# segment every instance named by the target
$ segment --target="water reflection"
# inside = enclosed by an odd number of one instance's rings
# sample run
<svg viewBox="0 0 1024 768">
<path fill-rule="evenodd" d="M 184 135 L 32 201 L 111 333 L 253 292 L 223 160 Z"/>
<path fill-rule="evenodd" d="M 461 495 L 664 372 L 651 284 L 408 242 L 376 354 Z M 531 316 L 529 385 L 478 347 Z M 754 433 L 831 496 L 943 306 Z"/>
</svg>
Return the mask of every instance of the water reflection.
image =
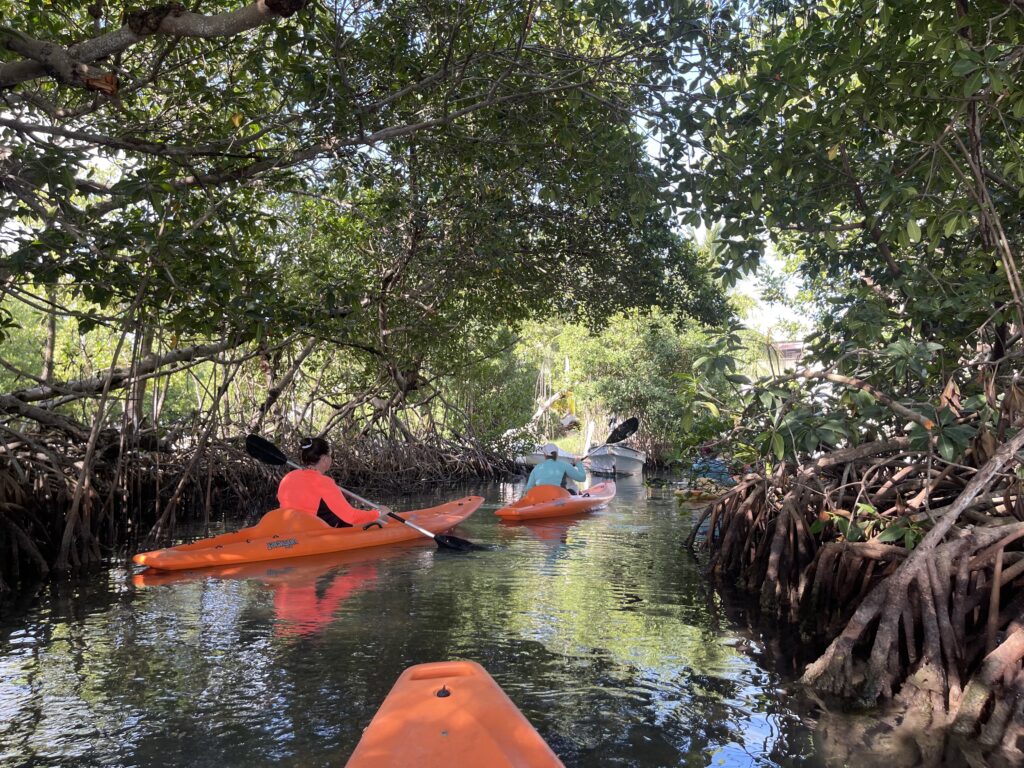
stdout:
<svg viewBox="0 0 1024 768">
<path fill-rule="evenodd" d="M 481 662 L 569 766 L 810 765 L 816 763 L 808 734 L 774 671 L 756 660 L 682 546 L 692 523 L 669 491 L 651 491 L 637 480 L 623 483 L 610 507 L 572 517 L 502 525 L 492 514 L 521 491 L 510 485 L 445 491 L 445 498 L 481 491 L 489 502 L 460 528 L 460 535 L 495 547 L 488 552 L 442 552 L 426 541 L 368 551 L 171 575 L 112 573 L 108 581 L 44 594 L 33 609 L 0 626 L 0 765 L 96 766 L 341 765 L 400 671 L 412 663 L 463 658 Z M 395 506 L 429 506 L 438 495 L 399 499 Z"/>
<path fill-rule="evenodd" d="M 513 541 L 523 529 L 532 537 L 538 541 L 559 544 L 567 543 L 569 531 L 580 522 L 596 514 L 592 512 L 583 512 L 578 514 L 549 518 L 540 518 L 532 520 L 498 520 L 500 534 L 505 541 Z"/>
<path fill-rule="evenodd" d="M 131 583 L 137 588 L 177 586 L 206 581 L 240 580 L 254 583 L 271 594 L 274 618 L 274 636 L 280 638 L 296 638 L 312 635 L 332 623 L 339 609 L 352 594 L 376 587 L 382 563 L 409 556 L 409 550 L 422 550 L 417 541 L 413 545 L 401 544 L 379 550 L 334 553 L 296 558 L 182 571 L 164 571 L 148 568 L 131 576 Z"/>
</svg>

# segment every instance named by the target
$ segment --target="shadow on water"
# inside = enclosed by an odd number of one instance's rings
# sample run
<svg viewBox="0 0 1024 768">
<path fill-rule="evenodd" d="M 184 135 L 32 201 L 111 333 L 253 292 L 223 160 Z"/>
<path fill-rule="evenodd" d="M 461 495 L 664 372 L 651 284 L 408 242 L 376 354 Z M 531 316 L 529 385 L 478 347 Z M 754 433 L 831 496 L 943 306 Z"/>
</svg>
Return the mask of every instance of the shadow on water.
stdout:
<svg viewBox="0 0 1024 768">
<path fill-rule="evenodd" d="M 0 625 L 0 765 L 135 765 L 139 766 L 342 765 L 398 674 L 411 663 L 466 658 L 482 663 L 568 766 L 756 765 L 807 766 L 820 764 L 797 702 L 763 642 L 747 629 L 744 609 L 710 587 L 683 546 L 692 518 L 669 491 L 626 479 L 609 507 L 588 514 L 524 523 L 501 523 L 492 513 L 521 493 L 521 486 L 495 483 L 390 500 L 398 511 L 474 492 L 484 495 L 488 502 L 453 533 L 489 548 L 466 553 L 442 551 L 426 540 L 380 549 L 173 574 L 115 568 L 104 577 L 77 585 L 47 586 Z"/>
</svg>

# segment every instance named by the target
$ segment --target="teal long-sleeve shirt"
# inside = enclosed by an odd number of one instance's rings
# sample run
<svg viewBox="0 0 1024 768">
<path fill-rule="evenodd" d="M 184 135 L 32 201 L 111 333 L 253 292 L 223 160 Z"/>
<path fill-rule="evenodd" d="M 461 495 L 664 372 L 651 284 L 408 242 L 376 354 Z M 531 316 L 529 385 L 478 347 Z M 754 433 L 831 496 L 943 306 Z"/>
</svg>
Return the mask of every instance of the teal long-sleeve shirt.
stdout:
<svg viewBox="0 0 1024 768">
<path fill-rule="evenodd" d="M 531 471 L 525 490 L 528 491 L 536 485 L 549 485 L 560 486 L 564 475 L 575 481 L 584 481 L 586 477 L 586 470 L 581 466 L 574 466 L 566 461 L 551 459 L 545 459 Z"/>
</svg>

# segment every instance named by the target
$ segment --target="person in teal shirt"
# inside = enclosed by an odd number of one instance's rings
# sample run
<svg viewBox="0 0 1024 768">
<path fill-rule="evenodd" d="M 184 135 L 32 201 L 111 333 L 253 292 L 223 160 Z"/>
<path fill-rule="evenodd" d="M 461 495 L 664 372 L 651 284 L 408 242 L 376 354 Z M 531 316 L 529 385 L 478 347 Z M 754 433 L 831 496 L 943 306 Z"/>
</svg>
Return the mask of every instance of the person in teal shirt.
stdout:
<svg viewBox="0 0 1024 768">
<path fill-rule="evenodd" d="M 549 443 L 541 450 L 547 458 L 535 467 L 530 473 L 525 490 L 528 491 L 536 485 L 548 485 L 561 486 L 564 476 L 576 481 L 584 481 L 586 477 L 586 470 L 581 466 L 577 466 L 575 460 L 571 463 L 558 459 L 558 447 Z"/>
</svg>

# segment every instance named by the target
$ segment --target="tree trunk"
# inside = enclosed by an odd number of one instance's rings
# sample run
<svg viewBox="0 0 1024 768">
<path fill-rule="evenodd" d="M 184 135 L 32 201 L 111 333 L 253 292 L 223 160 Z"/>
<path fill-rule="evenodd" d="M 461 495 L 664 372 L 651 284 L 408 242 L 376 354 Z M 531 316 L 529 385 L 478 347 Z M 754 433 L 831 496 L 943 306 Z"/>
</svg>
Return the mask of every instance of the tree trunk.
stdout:
<svg viewBox="0 0 1024 768">
<path fill-rule="evenodd" d="M 129 380 L 130 384 L 125 403 L 125 411 L 126 421 L 135 431 L 139 430 L 145 415 L 144 403 L 148 379 L 138 375 L 135 371 L 136 365 L 133 365 Z M 140 342 L 134 360 L 137 361 L 149 359 L 152 353 L 154 338 L 154 330 L 152 325 L 148 325 L 142 329 Z"/>
<path fill-rule="evenodd" d="M 43 364 L 41 372 L 41 378 L 46 385 L 52 385 L 54 372 L 54 357 L 56 341 L 56 288 L 48 285 L 47 296 L 50 306 L 47 314 L 46 333 L 43 352 Z"/>
</svg>

